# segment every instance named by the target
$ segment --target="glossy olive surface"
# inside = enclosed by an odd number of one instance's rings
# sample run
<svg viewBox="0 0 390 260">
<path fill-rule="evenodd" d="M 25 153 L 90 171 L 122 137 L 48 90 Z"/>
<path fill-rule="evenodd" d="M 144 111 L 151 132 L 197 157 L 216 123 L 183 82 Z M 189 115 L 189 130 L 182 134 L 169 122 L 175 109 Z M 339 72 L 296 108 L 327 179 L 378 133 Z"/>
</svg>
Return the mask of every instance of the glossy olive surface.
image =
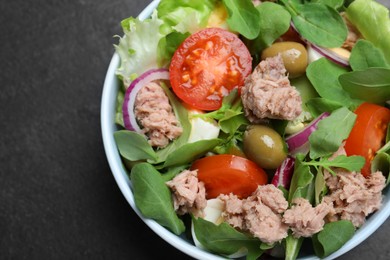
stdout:
<svg viewBox="0 0 390 260">
<path fill-rule="evenodd" d="M 244 134 L 243 144 L 244 146 L 244 152 L 248 159 L 252 160 L 261 167 L 265 169 L 276 169 L 283 161 L 287 156 L 284 142 L 282 138 L 276 131 L 269 127 L 264 125 L 250 125 Z"/>
<path fill-rule="evenodd" d="M 290 78 L 294 78 L 302 75 L 305 73 L 308 62 L 308 55 L 305 46 L 300 43 L 296 42 L 276 42 L 269 47 L 263 50 L 261 57 L 263 60 L 267 58 L 276 56 L 280 53 L 282 57 L 285 66 Z"/>
</svg>

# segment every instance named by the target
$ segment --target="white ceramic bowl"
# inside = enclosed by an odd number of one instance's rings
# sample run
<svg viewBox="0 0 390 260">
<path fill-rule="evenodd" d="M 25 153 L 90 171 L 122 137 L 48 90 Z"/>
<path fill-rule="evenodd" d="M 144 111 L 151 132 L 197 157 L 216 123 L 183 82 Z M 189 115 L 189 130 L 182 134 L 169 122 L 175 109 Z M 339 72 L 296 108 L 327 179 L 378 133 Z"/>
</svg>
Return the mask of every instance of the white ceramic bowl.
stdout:
<svg viewBox="0 0 390 260">
<path fill-rule="evenodd" d="M 121 191 L 128 202 L 133 209 L 144 222 L 157 234 L 163 239 L 173 246 L 192 257 L 203 260 L 208 259 L 213 260 L 226 259 L 205 251 L 194 246 L 192 242 L 187 240 L 183 237 L 175 235 L 157 223 L 153 220 L 144 218 L 135 205 L 131 184 L 121 160 L 113 135 L 117 128 L 115 124 L 115 109 L 117 94 L 119 87 L 119 82 L 115 74 L 115 70 L 119 65 L 120 60 L 118 55 L 114 54 L 109 66 L 104 83 L 101 105 L 101 122 L 103 142 L 106 154 L 112 173 Z M 383 206 L 379 211 L 369 217 L 367 221 L 343 247 L 325 259 L 333 259 L 345 253 L 358 245 L 368 237 L 387 219 L 390 214 L 390 196 L 386 195 L 384 199 Z M 150 4 L 140 13 L 139 18 L 144 19 L 150 16 L 152 12 L 157 6 L 159 1 L 155 0 Z M 314 256 L 308 256 L 300 259 L 319 259 Z M 386 189 L 386 194 L 390 189 Z"/>
</svg>

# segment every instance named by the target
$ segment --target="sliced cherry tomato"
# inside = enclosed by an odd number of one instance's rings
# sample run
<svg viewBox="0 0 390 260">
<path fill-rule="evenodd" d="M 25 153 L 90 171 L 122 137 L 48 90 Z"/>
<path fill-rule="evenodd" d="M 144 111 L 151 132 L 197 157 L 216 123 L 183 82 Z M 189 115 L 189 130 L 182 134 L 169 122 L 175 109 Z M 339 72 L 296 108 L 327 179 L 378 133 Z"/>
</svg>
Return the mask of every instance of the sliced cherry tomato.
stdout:
<svg viewBox="0 0 390 260">
<path fill-rule="evenodd" d="M 243 86 L 245 78 L 251 73 L 252 67 L 252 58 L 247 48 L 237 35 L 220 28 L 208 28 L 197 32 L 188 37 L 179 47 L 173 55 L 170 66 L 170 80 L 173 90 L 178 97 L 188 104 L 195 108 L 203 110 L 215 110 L 221 107 L 223 97 L 236 87 L 240 88 Z"/>
<path fill-rule="evenodd" d="M 345 149 L 348 156 L 353 155 L 359 155 L 364 157 L 366 161 L 361 173 L 366 177 L 371 173 L 371 162 L 375 155 L 376 151 L 383 146 L 387 131 L 387 127 L 390 121 L 390 110 L 384 107 L 378 105 L 367 103 L 363 103 L 356 109 L 355 113 L 357 117 L 355 124 L 345 144 Z"/>
<path fill-rule="evenodd" d="M 267 183 L 267 175 L 264 170 L 259 167 L 253 162 L 245 158 L 233 155 L 225 154 L 220 155 L 216 155 L 202 158 L 194 162 L 191 167 L 192 170 L 198 169 L 198 179 L 203 182 L 204 182 L 208 199 L 214 198 L 222 194 L 228 194 L 232 193 L 236 195 L 240 198 L 245 198 L 252 194 L 257 189 L 258 185 L 263 185 Z"/>
</svg>

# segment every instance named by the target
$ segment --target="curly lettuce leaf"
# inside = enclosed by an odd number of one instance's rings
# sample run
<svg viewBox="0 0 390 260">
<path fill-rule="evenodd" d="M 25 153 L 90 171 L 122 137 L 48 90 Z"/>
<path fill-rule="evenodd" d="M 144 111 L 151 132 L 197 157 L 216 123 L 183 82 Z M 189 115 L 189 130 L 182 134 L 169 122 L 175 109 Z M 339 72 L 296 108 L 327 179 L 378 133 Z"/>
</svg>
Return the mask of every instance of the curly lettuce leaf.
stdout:
<svg viewBox="0 0 390 260">
<path fill-rule="evenodd" d="M 152 17 L 142 21 L 137 18 L 130 17 L 122 21 L 121 24 L 124 32 L 124 36 L 119 38 L 119 44 L 114 46 L 116 51 L 120 57 L 121 63 L 119 67 L 116 71 L 117 76 L 123 81 L 125 87 L 127 88 L 133 80 L 147 70 L 158 67 L 157 59 L 158 43 L 164 36 L 160 31 L 160 27 L 164 22 L 158 18 L 155 10 L 151 16 Z"/>
<path fill-rule="evenodd" d="M 167 34 L 175 30 L 178 32 L 183 33 L 189 32 L 192 33 L 198 29 L 206 26 L 209 17 L 216 4 L 217 0 L 191 0 L 193 1 L 185 0 L 162 0 L 159 4 L 157 8 L 158 16 L 164 23 L 162 31 Z"/>
<path fill-rule="evenodd" d="M 355 0 L 346 10 L 347 17 L 357 28 L 364 37 L 367 40 L 373 43 L 377 47 L 382 50 L 385 56 L 386 61 L 390 64 L 390 25 L 389 10 L 384 6 L 377 2 L 373 0 Z"/>
</svg>

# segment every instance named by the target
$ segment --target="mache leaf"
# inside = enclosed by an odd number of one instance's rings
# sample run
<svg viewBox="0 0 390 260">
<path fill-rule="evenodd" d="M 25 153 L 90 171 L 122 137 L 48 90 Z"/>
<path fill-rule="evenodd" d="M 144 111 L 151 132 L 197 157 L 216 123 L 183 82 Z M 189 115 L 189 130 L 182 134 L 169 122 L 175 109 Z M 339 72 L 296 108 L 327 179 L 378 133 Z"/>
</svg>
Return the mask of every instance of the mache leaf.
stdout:
<svg viewBox="0 0 390 260">
<path fill-rule="evenodd" d="M 291 14 L 294 25 L 302 37 L 315 44 L 327 48 L 340 47 L 344 42 L 347 37 L 348 30 L 342 18 L 339 13 L 328 5 L 320 3 L 315 3 L 295 4 L 286 0 L 280 1 L 285 5 L 287 9 Z"/>
<path fill-rule="evenodd" d="M 255 39 L 259 35 L 260 27 L 259 22 L 258 22 L 260 18 L 259 13 L 253 4 L 251 0 L 223 0 L 223 4 L 224 4 L 227 10 L 229 16 L 227 20 L 227 24 L 231 30 L 238 32 L 246 38 L 249 39 Z"/>
<path fill-rule="evenodd" d="M 310 150 L 310 158 L 315 159 L 320 157 L 329 156 L 338 150 L 342 143 L 348 136 L 354 124 L 356 119 L 356 115 L 345 107 L 343 107 L 332 112 L 330 116 L 321 120 L 318 124 L 317 129 L 309 136 Z"/>
<path fill-rule="evenodd" d="M 170 191 L 160 174 L 151 164 L 145 163 L 141 163 L 133 166 L 131 173 L 131 179 L 135 203 L 137 207 L 144 217 L 153 219 L 162 226 L 166 227 L 174 233 L 180 235 L 185 229 L 183 221 L 177 216 L 173 206 L 173 203 Z"/>
<path fill-rule="evenodd" d="M 309 64 L 306 71 L 306 74 L 313 86 L 321 97 L 329 100 L 343 104 L 345 106 L 350 107 L 355 105 L 356 101 L 351 98 L 348 93 L 344 90 L 339 82 L 339 76 L 348 72 L 346 68 L 339 66 L 325 58 L 322 58 Z"/>
<path fill-rule="evenodd" d="M 235 253 L 245 247 L 248 251 L 248 255 L 250 255 L 252 259 L 257 259 L 263 252 L 260 248 L 261 243 L 260 240 L 252 237 L 249 237 L 242 233 L 238 231 L 228 224 L 224 222 L 218 225 L 208 221 L 201 218 L 192 218 L 194 228 L 194 232 L 198 240 L 204 247 L 213 252 L 225 255 L 230 255 Z"/>
<path fill-rule="evenodd" d="M 354 71 L 359 70 L 364 70 L 373 67 L 379 67 L 390 68 L 385 58 L 383 53 L 380 49 L 376 47 L 370 42 L 366 40 L 361 39 L 355 44 L 351 52 L 351 55 L 349 61 L 351 67 Z"/>
<path fill-rule="evenodd" d="M 363 100 L 368 102 L 382 105 L 388 100 L 390 100 L 390 68 L 369 68 L 364 70 L 358 71 L 349 72 L 339 76 L 339 81 L 345 91 L 349 93 L 350 96 L 354 98 Z"/>
<path fill-rule="evenodd" d="M 313 241 L 313 245 L 315 252 L 318 257 L 323 258 L 329 255 L 334 252 L 340 248 L 350 239 L 351 239 L 355 232 L 355 229 L 351 221 L 344 220 L 339 220 L 341 221 L 332 222 L 325 224 L 322 231 L 314 235 L 312 241 Z"/>
<path fill-rule="evenodd" d="M 155 152 L 147 141 L 144 135 L 138 134 L 137 132 L 125 130 L 121 130 L 114 133 L 114 138 L 121 156 L 130 161 L 147 160 L 155 161 L 159 158 Z"/>
</svg>

